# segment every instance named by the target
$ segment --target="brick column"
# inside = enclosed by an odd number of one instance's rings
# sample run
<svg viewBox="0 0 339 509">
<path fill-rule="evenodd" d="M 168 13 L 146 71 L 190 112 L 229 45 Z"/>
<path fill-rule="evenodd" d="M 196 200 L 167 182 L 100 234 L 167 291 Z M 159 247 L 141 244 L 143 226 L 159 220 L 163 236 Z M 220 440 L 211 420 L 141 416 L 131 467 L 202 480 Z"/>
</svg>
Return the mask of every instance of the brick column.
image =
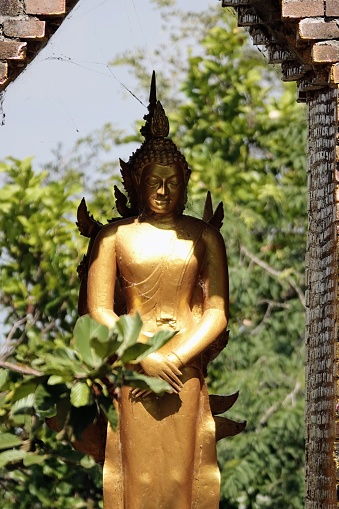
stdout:
<svg viewBox="0 0 339 509">
<path fill-rule="evenodd" d="M 337 507 L 335 462 L 334 458 L 336 383 L 336 291 L 337 267 L 335 197 L 336 147 L 338 94 L 336 88 L 313 93 L 308 102 L 309 119 L 308 170 L 309 193 L 308 216 L 309 227 L 306 260 L 307 289 L 306 338 L 306 484 L 305 509 L 333 509 Z"/>
</svg>

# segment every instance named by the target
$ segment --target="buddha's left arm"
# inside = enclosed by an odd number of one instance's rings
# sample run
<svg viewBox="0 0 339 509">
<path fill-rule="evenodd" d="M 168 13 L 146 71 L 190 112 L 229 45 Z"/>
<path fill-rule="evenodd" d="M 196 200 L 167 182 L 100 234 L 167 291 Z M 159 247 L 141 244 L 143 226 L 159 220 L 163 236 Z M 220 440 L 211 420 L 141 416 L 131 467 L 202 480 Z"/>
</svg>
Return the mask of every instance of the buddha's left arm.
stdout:
<svg viewBox="0 0 339 509">
<path fill-rule="evenodd" d="M 229 306 L 228 269 L 225 245 L 221 234 L 211 226 L 203 234 L 206 252 L 202 275 L 204 291 L 203 313 L 201 319 L 191 329 L 173 337 L 159 352 L 169 355 L 172 361 L 178 363 L 178 367 L 185 366 L 194 358 L 200 354 L 205 350 L 217 339 L 227 326 L 229 314 Z"/>
</svg>

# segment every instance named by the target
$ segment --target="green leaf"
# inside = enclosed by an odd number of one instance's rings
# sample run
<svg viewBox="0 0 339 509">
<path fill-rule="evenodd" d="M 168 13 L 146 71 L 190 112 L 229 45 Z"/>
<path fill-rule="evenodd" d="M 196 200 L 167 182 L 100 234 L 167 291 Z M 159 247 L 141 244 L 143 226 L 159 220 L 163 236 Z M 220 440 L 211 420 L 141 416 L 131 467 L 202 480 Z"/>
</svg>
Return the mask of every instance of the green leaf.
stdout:
<svg viewBox="0 0 339 509">
<path fill-rule="evenodd" d="M 149 389 L 155 393 L 160 394 L 167 391 L 172 392 L 172 387 L 165 381 L 159 378 L 151 377 L 138 373 L 131 371 L 126 371 L 124 374 L 124 382 L 128 385 L 132 387 L 137 387 L 143 389 Z"/>
<path fill-rule="evenodd" d="M 95 467 L 95 460 L 90 456 L 86 455 L 80 460 L 80 464 L 83 468 L 87 469 L 91 469 L 91 468 Z"/>
<path fill-rule="evenodd" d="M 64 350 L 59 349 L 51 353 L 49 353 L 42 356 L 43 361 L 44 359 L 44 365 L 40 367 L 46 374 L 51 375 L 57 375 L 61 376 L 66 375 L 83 374 L 87 373 L 85 369 L 79 361 L 79 360 L 68 355 L 70 349 Z"/>
<path fill-rule="evenodd" d="M 27 453 L 23 450 L 9 450 L 1 453 L 0 454 L 0 468 L 4 467 L 5 466 L 10 463 L 15 463 L 20 461 L 24 458 Z"/>
<path fill-rule="evenodd" d="M 147 344 L 141 343 L 137 343 L 127 348 L 126 349 L 121 357 L 121 361 L 126 364 L 127 363 L 134 361 L 134 362 L 138 362 L 146 356 L 150 352 L 151 346 Z"/>
<path fill-rule="evenodd" d="M 110 336 L 110 330 L 105 326 L 100 324 L 94 320 L 88 315 L 84 315 L 77 320 L 74 330 L 74 344 L 75 348 L 85 363 L 92 367 L 96 367 L 101 364 L 101 358 L 97 354 L 93 348 L 91 348 L 91 340 L 96 339 L 102 342 L 104 342 L 108 340 Z"/>
<path fill-rule="evenodd" d="M 92 400 L 92 394 L 91 389 L 86 382 L 79 381 L 75 383 L 72 387 L 70 397 L 71 404 L 76 408 L 89 405 Z"/>
<path fill-rule="evenodd" d="M 70 381 L 73 379 L 69 376 L 51 375 L 53 376 L 50 376 L 47 382 L 47 384 L 51 386 L 56 385 L 62 384 L 66 381 Z"/>
<path fill-rule="evenodd" d="M 35 379 L 21 382 L 19 386 L 15 388 L 13 395 L 11 399 L 11 403 L 14 403 L 19 400 L 22 399 L 30 394 L 34 393 L 38 384 L 40 383 L 41 379 L 40 377 Z"/>
<path fill-rule="evenodd" d="M 124 315 L 116 322 L 114 330 L 116 330 L 121 338 L 122 339 L 122 343 L 117 351 L 118 356 L 121 357 L 126 349 L 133 345 L 137 342 L 142 326 L 142 322 L 139 314 L 137 312 L 134 316 L 128 315 Z"/>
<path fill-rule="evenodd" d="M 7 449 L 21 445 L 21 441 L 19 437 L 10 433 L 1 433 L 0 431 L 0 450 Z"/>
<path fill-rule="evenodd" d="M 90 344 L 93 349 L 102 362 L 111 357 L 115 353 L 121 343 L 118 340 L 116 334 L 108 341 L 103 342 L 96 338 L 91 339 Z"/>
<path fill-rule="evenodd" d="M 42 455 L 36 454 L 32 452 L 27 452 L 23 459 L 23 464 L 27 467 L 31 466 L 32 465 L 37 465 L 41 464 L 46 461 L 46 455 Z"/>
<path fill-rule="evenodd" d="M 6 369 L 0 369 L 0 391 L 5 384 L 8 378 L 8 373 Z"/>
<path fill-rule="evenodd" d="M 170 340 L 173 336 L 177 334 L 177 331 L 162 330 L 158 332 L 148 340 L 147 345 L 151 345 L 151 347 L 147 354 L 147 355 L 156 351 L 159 349 Z"/>
<path fill-rule="evenodd" d="M 35 398 L 35 394 L 31 393 L 25 397 L 15 402 L 11 407 L 11 412 L 9 412 L 13 415 L 23 413 L 28 413 L 33 414 L 34 412 Z"/>
</svg>

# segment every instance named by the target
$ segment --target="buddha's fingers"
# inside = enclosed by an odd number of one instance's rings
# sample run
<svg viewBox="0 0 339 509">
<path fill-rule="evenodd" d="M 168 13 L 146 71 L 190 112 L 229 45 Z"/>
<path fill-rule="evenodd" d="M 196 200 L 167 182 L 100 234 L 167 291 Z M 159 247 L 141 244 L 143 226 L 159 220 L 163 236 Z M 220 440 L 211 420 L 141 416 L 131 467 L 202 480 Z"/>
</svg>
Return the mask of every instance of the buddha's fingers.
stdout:
<svg viewBox="0 0 339 509">
<path fill-rule="evenodd" d="M 168 382 L 174 390 L 175 393 L 179 393 L 183 387 L 183 385 L 181 381 L 174 375 L 172 373 L 172 377 L 168 374 L 165 372 L 163 372 L 161 376 L 161 378 Z"/>
<path fill-rule="evenodd" d="M 179 369 L 172 361 L 168 360 L 166 362 L 167 365 L 170 369 L 175 375 L 180 376 L 182 375 L 182 373 Z"/>
<path fill-rule="evenodd" d="M 143 398 L 147 396 L 153 392 L 151 390 L 135 388 L 133 389 L 132 389 L 131 393 L 134 399 L 135 398 Z"/>
</svg>

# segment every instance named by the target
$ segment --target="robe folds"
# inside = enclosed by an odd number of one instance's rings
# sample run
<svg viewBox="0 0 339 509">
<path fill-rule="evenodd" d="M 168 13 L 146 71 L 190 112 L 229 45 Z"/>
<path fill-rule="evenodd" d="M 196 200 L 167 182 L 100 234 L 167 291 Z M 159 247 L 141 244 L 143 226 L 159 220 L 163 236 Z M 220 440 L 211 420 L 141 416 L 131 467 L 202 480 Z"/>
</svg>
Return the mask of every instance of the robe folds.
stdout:
<svg viewBox="0 0 339 509">
<path fill-rule="evenodd" d="M 180 394 L 166 394 L 159 396 L 152 394 L 143 398 L 132 398 L 130 387 L 122 387 L 121 396 L 116 405 L 119 416 L 119 424 L 115 431 L 108 427 L 105 455 L 104 472 L 104 509 L 215 509 L 219 507 L 220 476 L 217 464 L 215 437 L 215 423 L 210 410 L 208 393 L 201 370 L 190 366 L 182 368 L 184 386 Z"/>
</svg>

